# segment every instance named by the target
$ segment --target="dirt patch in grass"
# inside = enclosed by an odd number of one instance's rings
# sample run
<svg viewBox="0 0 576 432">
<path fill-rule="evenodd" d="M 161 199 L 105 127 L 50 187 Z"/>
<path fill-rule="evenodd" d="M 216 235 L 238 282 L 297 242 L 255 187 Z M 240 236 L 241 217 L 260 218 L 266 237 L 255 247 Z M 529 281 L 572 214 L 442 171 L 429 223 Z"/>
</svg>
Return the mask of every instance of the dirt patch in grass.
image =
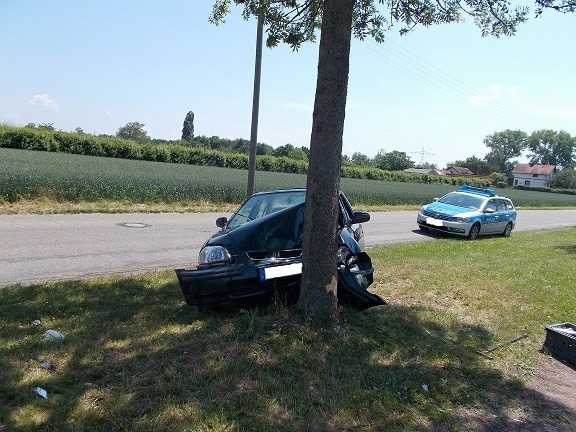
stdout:
<svg viewBox="0 0 576 432">
<path fill-rule="evenodd" d="M 529 388 L 539 392 L 551 400 L 559 404 L 576 413 L 576 369 L 554 358 L 545 356 L 541 360 L 535 372 L 535 374 L 529 383 Z M 576 416 L 573 416 L 571 425 L 576 431 Z"/>
</svg>

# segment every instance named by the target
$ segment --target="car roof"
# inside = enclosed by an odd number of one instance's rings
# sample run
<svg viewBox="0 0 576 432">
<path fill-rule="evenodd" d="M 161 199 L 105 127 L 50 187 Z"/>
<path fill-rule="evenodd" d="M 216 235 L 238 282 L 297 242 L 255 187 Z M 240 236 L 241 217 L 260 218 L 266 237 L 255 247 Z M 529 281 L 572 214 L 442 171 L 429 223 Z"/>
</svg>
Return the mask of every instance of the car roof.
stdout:
<svg viewBox="0 0 576 432">
<path fill-rule="evenodd" d="M 486 196 L 470 193 L 459 191 L 454 191 L 450 193 L 457 193 L 484 199 L 484 201 L 487 201 L 491 199 L 503 199 L 513 204 L 512 200 L 509 198 L 502 196 L 498 195 L 492 196 Z"/>
<path fill-rule="evenodd" d="M 503 199 L 512 202 L 512 200 L 506 197 L 498 195 L 496 192 L 496 190 L 488 187 L 483 188 L 466 185 L 461 185 L 455 192 L 471 196 L 480 197 L 485 198 L 485 200 L 496 198 L 497 199 Z"/>
<path fill-rule="evenodd" d="M 252 196 L 270 194 L 280 193 L 299 192 L 305 192 L 307 188 L 289 188 L 287 189 L 280 189 L 268 191 L 263 191 L 254 193 Z"/>
</svg>

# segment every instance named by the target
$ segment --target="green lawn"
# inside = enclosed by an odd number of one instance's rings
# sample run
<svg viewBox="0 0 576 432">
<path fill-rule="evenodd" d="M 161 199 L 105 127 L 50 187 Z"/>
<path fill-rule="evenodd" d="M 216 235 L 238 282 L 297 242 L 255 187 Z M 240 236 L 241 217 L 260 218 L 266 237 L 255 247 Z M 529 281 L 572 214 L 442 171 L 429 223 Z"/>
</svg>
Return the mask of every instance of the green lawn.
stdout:
<svg viewBox="0 0 576 432">
<path fill-rule="evenodd" d="M 540 359 L 545 324 L 563 321 L 576 321 L 576 265 L 576 228 L 518 234 L 509 239 L 497 238 L 472 242 L 450 239 L 370 249 L 377 273 L 373 289 L 391 303 L 364 313 L 344 308 L 341 328 L 328 331 L 311 330 L 292 321 L 283 307 L 248 311 L 201 313 L 184 304 L 173 273 L 157 273 L 123 279 L 100 279 L 0 289 L 0 424 L 12 431 L 265 431 L 316 431 L 509 430 L 520 421 L 543 426 L 565 424 L 568 413 L 525 385 Z M 523 333 L 529 338 L 493 353 L 492 361 L 474 353 Z M 40 336 L 48 328 L 60 330 L 67 335 L 62 345 L 41 343 Z M 31 390 L 36 384 L 48 389 L 48 401 L 33 397 Z M 51 372 L 39 368 L 38 359 L 50 359 L 57 367 Z M 31 326 L 34 319 L 42 319 L 43 327 Z"/>
<path fill-rule="evenodd" d="M 0 148 L 0 202 L 47 197 L 60 202 L 97 201 L 108 200 L 115 203 L 109 207 L 118 207 L 117 202 L 140 203 L 154 202 L 185 203 L 184 207 L 194 207 L 194 203 L 238 203 L 244 199 L 246 187 L 246 171 L 234 169 L 76 155 L 63 153 L 40 152 Z M 444 184 L 420 184 L 343 178 L 340 185 L 355 205 L 421 205 L 458 187 Z M 576 195 L 506 189 L 500 192 L 512 199 L 518 206 L 576 206 Z M 305 175 L 268 172 L 258 172 L 256 179 L 257 190 L 264 190 L 305 186 L 306 179 Z"/>
</svg>

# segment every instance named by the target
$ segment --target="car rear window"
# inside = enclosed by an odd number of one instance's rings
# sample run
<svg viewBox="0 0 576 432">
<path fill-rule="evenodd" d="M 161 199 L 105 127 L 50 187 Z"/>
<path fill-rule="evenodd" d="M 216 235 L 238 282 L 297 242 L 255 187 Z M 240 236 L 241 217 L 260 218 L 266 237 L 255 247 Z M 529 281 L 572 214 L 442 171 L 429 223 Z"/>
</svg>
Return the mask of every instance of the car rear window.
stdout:
<svg viewBox="0 0 576 432">
<path fill-rule="evenodd" d="M 302 204 L 305 200 L 305 191 L 291 191 L 287 192 L 281 192 L 257 195 L 253 196 L 242 205 L 231 218 L 228 224 L 229 229 L 235 228 L 250 221 L 264 217 L 268 215 L 295 205 Z"/>
</svg>

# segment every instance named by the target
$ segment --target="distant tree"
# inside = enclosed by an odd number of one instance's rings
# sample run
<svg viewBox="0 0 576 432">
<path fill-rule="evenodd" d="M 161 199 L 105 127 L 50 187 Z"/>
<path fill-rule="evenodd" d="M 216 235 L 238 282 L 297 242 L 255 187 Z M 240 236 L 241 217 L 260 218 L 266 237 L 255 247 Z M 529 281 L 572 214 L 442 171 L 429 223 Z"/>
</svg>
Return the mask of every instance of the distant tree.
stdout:
<svg viewBox="0 0 576 432">
<path fill-rule="evenodd" d="M 37 125 L 37 128 L 41 130 L 54 131 L 55 131 L 55 129 L 53 125 L 53 123 L 41 123 Z"/>
<path fill-rule="evenodd" d="M 528 139 L 528 148 L 531 152 L 529 156 L 531 163 L 548 164 L 566 167 L 574 165 L 574 153 L 576 149 L 576 138 L 571 137 L 571 135 L 564 131 L 540 130 L 532 133 Z"/>
<path fill-rule="evenodd" d="M 359 152 L 354 152 L 351 157 L 351 162 L 356 165 L 369 165 L 370 163 L 370 158 L 366 155 Z"/>
<path fill-rule="evenodd" d="M 460 160 L 456 161 L 452 164 L 448 164 L 451 166 L 465 167 L 469 169 L 476 174 L 481 175 L 487 175 L 494 171 L 487 161 L 479 158 L 475 156 L 471 156 L 464 160 Z"/>
<path fill-rule="evenodd" d="M 247 153 L 249 144 L 248 140 L 240 138 L 232 139 L 221 138 L 217 136 L 208 137 L 206 136 L 194 136 L 194 144 L 198 144 L 217 150 L 238 152 L 243 153 Z M 270 155 L 274 150 L 272 146 L 264 143 L 257 143 L 257 155 Z"/>
<path fill-rule="evenodd" d="M 528 136 L 525 132 L 518 130 L 505 130 L 488 136 L 484 139 L 484 143 L 490 150 L 485 159 L 492 170 L 509 174 L 513 167 L 512 159 L 521 155 L 522 151 L 526 149 Z"/>
<path fill-rule="evenodd" d="M 31 123 L 27 123 L 24 127 L 26 128 L 30 128 L 44 130 L 51 131 L 55 131 L 55 129 L 53 125 L 53 123 L 40 123 L 38 124 L 30 122 Z"/>
<path fill-rule="evenodd" d="M 292 152 L 295 149 L 293 145 L 288 143 L 288 144 L 283 145 L 278 147 L 273 150 L 273 155 L 277 157 L 287 157 L 291 151 Z"/>
<path fill-rule="evenodd" d="M 75 128 L 74 132 L 78 134 L 83 134 L 85 133 L 83 129 L 80 127 L 76 127 L 78 128 Z"/>
<path fill-rule="evenodd" d="M 403 170 L 409 168 L 414 167 L 415 164 L 405 152 L 396 151 L 396 150 L 387 153 L 382 150 L 373 158 L 374 165 L 379 168 L 385 170 L 396 171 Z"/>
<path fill-rule="evenodd" d="M 280 146 L 273 150 L 273 155 L 279 157 L 286 157 L 299 160 L 308 160 L 307 152 L 302 149 L 304 148 L 297 148 L 290 144 L 285 144 L 287 145 Z"/>
<path fill-rule="evenodd" d="M 116 136 L 121 138 L 133 140 L 142 143 L 147 141 L 150 139 L 147 134 L 144 128 L 146 126 L 142 123 L 136 122 L 130 122 L 118 129 Z"/>
<path fill-rule="evenodd" d="M 186 115 L 183 123 L 182 136 L 182 140 L 188 141 L 192 141 L 194 137 L 194 113 L 190 110 Z"/>
<path fill-rule="evenodd" d="M 424 163 L 417 164 L 415 168 L 432 170 L 437 170 L 438 168 L 436 164 L 427 162 L 422 162 Z"/>
<path fill-rule="evenodd" d="M 555 188 L 572 189 L 576 189 L 576 170 L 573 168 L 564 168 L 553 178 L 551 186 Z"/>
</svg>

